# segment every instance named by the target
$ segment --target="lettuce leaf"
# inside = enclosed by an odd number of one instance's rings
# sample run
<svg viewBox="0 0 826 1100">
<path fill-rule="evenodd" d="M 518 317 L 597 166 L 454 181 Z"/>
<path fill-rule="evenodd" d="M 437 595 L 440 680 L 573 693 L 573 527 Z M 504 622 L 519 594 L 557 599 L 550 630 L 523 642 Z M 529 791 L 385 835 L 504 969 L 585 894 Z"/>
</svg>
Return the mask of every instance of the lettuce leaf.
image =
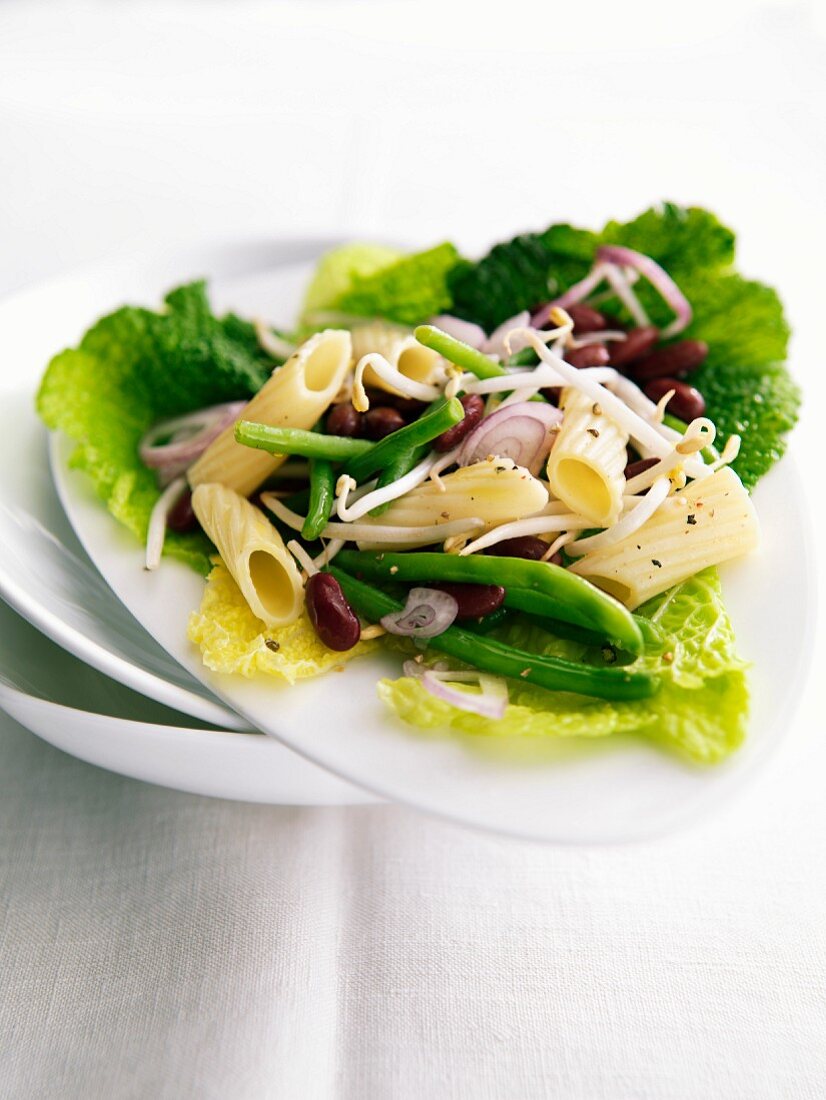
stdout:
<svg viewBox="0 0 826 1100">
<path fill-rule="evenodd" d="M 603 243 L 622 244 L 652 256 L 674 277 L 694 307 L 694 319 L 683 336 L 706 341 L 710 350 L 708 360 L 692 379 L 706 398 L 709 417 L 715 422 L 722 439 L 735 432 L 742 435 L 741 453 L 733 466 L 750 490 L 785 451 L 785 436 L 797 420 L 800 392 L 784 365 L 790 333 L 780 300 L 773 288 L 743 278 L 733 271 L 735 234 L 707 210 L 667 203 L 649 210 L 628 223 L 610 222 L 598 233 L 564 224 L 551 226 L 544 233 L 525 235 L 495 247 L 478 264 L 457 266 L 450 277 L 454 313 L 490 329 L 513 314 L 562 293 L 589 271 L 597 247 Z M 663 324 L 670 318 L 669 310 L 648 285 L 640 281 L 637 290 L 654 323 Z M 605 302 L 606 311 L 628 320 L 618 302 Z"/>
<path fill-rule="evenodd" d="M 459 261 L 459 256 L 453 244 L 444 243 L 426 251 L 406 256 L 394 263 L 370 274 L 353 273 L 349 287 L 329 306 L 344 312 L 369 317 L 383 317 L 402 324 L 415 325 L 433 315 L 445 311 L 451 304 L 451 295 L 447 284 L 448 276 Z"/>
<path fill-rule="evenodd" d="M 363 279 L 387 268 L 402 258 L 402 253 L 384 246 L 356 242 L 343 245 L 325 254 L 319 262 L 305 294 L 302 310 L 303 317 L 312 312 L 337 308 L 338 301 L 350 290 L 357 279 Z"/>
<path fill-rule="evenodd" d="M 518 681 L 509 681 L 510 704 L 501 720 L 483 719 L 432 697 L 415 678 L 380 681 L 379 694 L 405 722 L 424 728 L 448 727 L 477 735 L 504 737 L 600 737 L 622 732 L 633 732 L 676 750 L 691 760 L 705 764 L 717 762 L 735 750 L 744 739 L 748 709 L 746 666 L 737 655 L 733 629 L 724 608 L 717 571 L 710 568 L 643 606 L 638 612 L 656 623 L 663 636 L 663 644 L 641 656 L 631 667 L 656 671 L 662 679 L 662 690 L 650 700 L 614 703 L 546 691 Z M 594 656 L 581 644 L 557 638 L 521 617 L 503 628 L 502 638 L 514 645 L 579 661 Z"/>
<path fill-rule="evenodd" d="M 70 464 L 85 471 L 112 514 L 141 540 L 145 538 L 150 512 L 159 494 L 154 475 L 138 459 L 137 446 L 144 432 L 159 420 L 228 400 L 245 398 L 257 392 L 273 365 L 260 350 L 251 324 L 231 314 L 219 320 L 211 313 L 204 282 L 195 282 L 170 292 L 163 313 L 127 306 L 99 320 L 84 336 L 79 346 L 56 354 L 46 370 L 36 400 L 38 413 L 51 430 L 61 430 L 77 443 Z M 211 545 L 202 533 L 183 535 L 169 532 L 164 551 L 207 574 Z"/>
</svg>

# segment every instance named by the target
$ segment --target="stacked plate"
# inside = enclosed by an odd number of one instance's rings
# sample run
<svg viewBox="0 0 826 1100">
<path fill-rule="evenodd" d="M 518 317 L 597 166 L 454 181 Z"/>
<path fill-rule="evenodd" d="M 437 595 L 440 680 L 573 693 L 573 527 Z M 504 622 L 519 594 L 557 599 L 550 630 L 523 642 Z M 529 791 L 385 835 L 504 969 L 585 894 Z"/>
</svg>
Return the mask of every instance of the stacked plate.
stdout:
<svg viewBox="0 0 826 1100">
<path fill-rule="evenodd" d="M 0 706 L 32 731 L 73 755 L 123 774 L 197 793 L 254 801 L 310 805 L 367 803 L 389 798 L 441 816 L 509 834 L 562 842 L 614 842 L 662 833 L 724 798 L 780 742 L 800 686 L 810 622 L 806 595 L 814 585 L 808 539 L 795 572 L 784 568 L 783 531 L 807 531 L 796 475 L 786 460 L 761 485 L 757 494 L 766 534 L 763 552 L 724 574 L 727 599 L 746 655 L 755 662 L 753 719 L 749 743 L 730 762 L 711 771 L 689 766 L 638 740 L 615 738 L 597 744 L 549 742 L 502 745 L 454 735 L 424 736 L 388 716 L 376 696 L 375 681 L 383 674 L 398 675 L 395 661 L 386 654 L 354 661 L 344 671 L 292 688 L 209 673 L 185 638 L 187 617 L 200 600 L 201 579 L 173 561 L 151 575 L 142 570 L 142 549 L 105 513 L 83 477 L 69 468 L 70 444 L 59 437 L 50 441 L 34 413 L 33 397 L 41 371 L 53 352 L 76 341 L 93 319 L 126 301 L 155 304 L 174 283 L 207 274 L 215 305 L 289 324 L 313 261 L 334 242 L 319 240 L 218 247 L 90 271 L 29 291 L 0 306 L 4 354 L 0 367 L 0 470 L 0 594 L 10 608 L 0 603 Z M 772 616 L 768 621 L 759 594 L 772 591 Z"/>
</svg>

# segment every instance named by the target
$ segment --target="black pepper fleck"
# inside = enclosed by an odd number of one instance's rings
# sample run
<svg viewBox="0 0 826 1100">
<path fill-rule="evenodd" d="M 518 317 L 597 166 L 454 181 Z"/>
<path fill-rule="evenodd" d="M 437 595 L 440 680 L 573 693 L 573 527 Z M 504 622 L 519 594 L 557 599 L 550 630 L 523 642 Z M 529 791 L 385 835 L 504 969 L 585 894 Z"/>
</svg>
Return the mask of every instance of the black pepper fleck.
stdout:
<svg viewBox="0 0 826 1100">
<path fill-rule="evenodd" d="M 658 568 L 662 568 L 662 562 L 657 559 L 651 559 L 653 565 Z"/>
<path fill-rule="evenodd" d="M 273 652 L 278 652 L 280 649 L 280 644 L 277 640 L 270 638 L 271 639 L 266 639 L 265 644 L 267 648 Z"/>
<path fill-rule="evenodd" d="M 697 521 L 696 520 L 696 514 L 689 514 L 686 520 L 687 524 L 691 525 L 695 525 Z"/>
</svg>

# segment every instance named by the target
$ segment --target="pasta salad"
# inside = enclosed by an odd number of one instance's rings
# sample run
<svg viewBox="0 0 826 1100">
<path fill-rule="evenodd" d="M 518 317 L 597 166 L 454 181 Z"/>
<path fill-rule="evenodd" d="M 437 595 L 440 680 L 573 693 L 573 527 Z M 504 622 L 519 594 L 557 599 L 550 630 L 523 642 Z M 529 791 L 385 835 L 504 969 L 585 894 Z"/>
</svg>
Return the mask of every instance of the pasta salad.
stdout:
<svg viewBox="0 0 826 1100">
<path fill-rule="evenodd" d="M 756 550 L 760 529 L 750 490 L 779 456 L 797 413 L 798 393 L 783 364 L 788 330 L 775 292 L 733 271 L 734 235 L 709 212 L 666 204 L 596 233 L 562 224 L 497 245 L 479 262 L 466 261 L 450 243 L 409 255 L 365 244 L 345 245 L 320 259 L 295 328 L 281 331 L 262 319 L 213 316 L 202 282 L 171 292 L 161 313 L 126 307 L 107 317 L 49 365 L 37 399 L 43 420 L 78 441 L 73 462 L 88 471 L 111 511 L 146 543 L 146 569 L 158 569 L 166 552 L 207 575 L 203 604 L 191 617 L 189 635 L 209 667 L 229 674 L 272 675 L 291 682 L 333 669 L 382 645 L 398 655 L 400 676 L 378 682 L 381 699 L 410 725 L 494 736 L 596 737 L 632 731 L 706 764 L 726 757 L 746 735 L 748 676 L 724 608 L 716 566 Z"/>
</svg>

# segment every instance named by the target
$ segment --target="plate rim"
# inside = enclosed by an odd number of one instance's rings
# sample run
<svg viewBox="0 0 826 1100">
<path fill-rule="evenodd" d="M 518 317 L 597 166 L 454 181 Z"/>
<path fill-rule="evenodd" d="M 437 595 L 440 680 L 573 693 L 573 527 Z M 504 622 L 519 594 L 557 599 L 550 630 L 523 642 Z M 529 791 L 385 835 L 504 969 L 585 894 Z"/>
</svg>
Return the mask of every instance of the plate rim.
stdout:
<svg viewBox="0 0 826 1100">
<path fill-rule="evenodd" d="M 85 729 L 101 733 L 107 740 L 128 735 L 135 750 L 143 746 L 156 748 L 159 737 L 171 755 L 180 747 L 188 752 L 202 747 L 225 755 L 228 767 L 241 755 L 246 756 L 246 769 L 268 763 L 267 754 L 286 752 L 302 758 L 282 743 L 261 733 L 167 725 L 159 722 L 125 718 L 88 710 L 42 697 L 0 680 L 0 710 L 40 739 L 68 754 L 107 771 L 181 792 L 213 798 L 224 798 L 264 805 L 305 805 L 332 806 L 380 804 L 382 800 L 312 764 L 313 769 L 333 785 L 333 791 L 324 796 L 316 792 L 308 799 L 289 802 L 289 796 L 281 796 L 277 803 L 267 798 L 236 793 L 250 783 L 238 772 L 232 777 L 237 792 L 230 795 L 218 788 L 224 777 L 213 784 L 189 780 L 184 776 L 164 779 L 152 774 L 154 768 L 121 763 L 117 766 L 102 762 L 93 751 L 83 752 L 67 730 L 66 719 L 75 724 L 82 722 Z M 34 709 L 41 714 L 36 727 L 31 724 L 27 713 Z M 336 793 L 335 788 L 339 783 L 342 789 Z M 314 777 L 308 776 L 306 781 L 312 782 Z M 155 755 L 146 759 L 158 760 Z"/>
<path fill-rule="evenodd" d="M 110 652 L 101 644 L 84 635 L 34 598 L 9 577 L 0 565 L 0 598 L 29 623 L 62 648 L 100 673 L 137 692 L 183 714 L 217 726 L 226 726 L 239 732 L 249 732 L 249 723 L 235 712 L 222 705 L 217 699 L 213 702 L 177 685 Z M 118 596 L 110 589 L 115 600 Z"/>
</svg>

